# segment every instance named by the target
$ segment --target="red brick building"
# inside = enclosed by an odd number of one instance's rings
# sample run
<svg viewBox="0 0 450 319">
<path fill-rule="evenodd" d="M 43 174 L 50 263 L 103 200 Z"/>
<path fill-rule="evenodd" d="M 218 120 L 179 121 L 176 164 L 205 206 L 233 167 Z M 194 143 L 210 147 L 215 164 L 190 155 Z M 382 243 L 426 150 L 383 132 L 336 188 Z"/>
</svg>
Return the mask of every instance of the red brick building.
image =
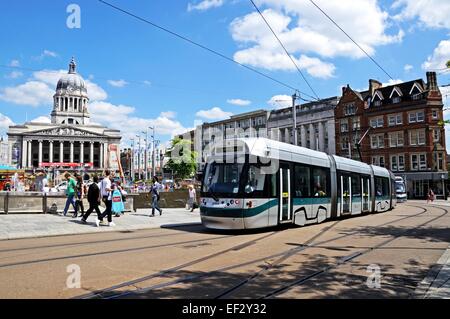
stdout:
<svg viewBox="0 0 450 319">
<path fill-rule="evenodd" d="M 360 92 L 354 91 L 348 86 L 343 89 L 342 97 L 335 110 L 336 126 L 336 147 L 337 155 L 359 160 L 356 143 L 367 133 L 361 144 L 361 150 L 363 162 L 386 167 L 406 180 L 409 198 L 422 198 L 426 196 L 428 189 L 432 188 L 437 195 L 444 195 L 445 182 L 448 178 L 446 152 L 445 130 L 442 124 L 443 118 L 443 104 L 436 77 L 436 73 L 428 71 L 426 83 L 421 79 L 384 87 L 378 81 L 369 80 L 369 91 Z"/>
</svg>

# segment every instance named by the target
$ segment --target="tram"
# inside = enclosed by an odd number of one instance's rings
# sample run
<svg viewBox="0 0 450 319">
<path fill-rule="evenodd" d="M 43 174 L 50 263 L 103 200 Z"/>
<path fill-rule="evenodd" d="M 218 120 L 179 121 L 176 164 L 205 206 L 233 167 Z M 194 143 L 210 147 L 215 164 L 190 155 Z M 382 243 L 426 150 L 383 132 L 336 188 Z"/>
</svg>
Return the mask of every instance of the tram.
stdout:
<svg viewBox="0 0 450 319">
<path fill-rule="evenodd" d="M 263 138 L 248 138 L 227 141 L 214 149 L 213 155 L 208 158 L 203 175 L 200 204 L 201 220 L 205 227 L 213 229 L 255 229 L 275 226 L 283 224 L 293 224 L 301 226 L 321 223 L 327 220 L 370 213 L 382 213 L 393 209 L 397 204 L 394 174 L 387 169 L 336 156 L 331 156 L 324 153 Z"/>
</svg>

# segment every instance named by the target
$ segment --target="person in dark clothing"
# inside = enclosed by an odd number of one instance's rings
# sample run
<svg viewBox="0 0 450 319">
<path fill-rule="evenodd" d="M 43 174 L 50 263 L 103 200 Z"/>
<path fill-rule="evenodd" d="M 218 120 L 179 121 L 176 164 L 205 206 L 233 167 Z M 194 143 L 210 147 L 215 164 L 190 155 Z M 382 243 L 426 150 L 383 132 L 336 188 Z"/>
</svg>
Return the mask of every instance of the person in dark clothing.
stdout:
<svg viewBox="0 0 450 319">
<path fill-rule="evenodd" d="M 77 196 L 76 205 L 76 209 L 77 211 L 81 211 L 81 218 L 85 217 L 84 216 L 84 206 L 83 201 L 85 194 L 85 188 L 81 174 L 76 176 L 77 183 L 76 188 Z"/>
<path fill-rule="evenodd" d="M 95 175 L 93 178 L 93 182 L 88 189 L 87 198 L 89 205 L 90 206 L 88 210 L 84 215 L 84 216 L 81 221 L 86 224 L 87 220 L 87 219 L 94 210 L 96 211 L 99 220 L 101 216 L 101 212 L 99 208 L 101 195 L 100 197 L 100 189 L 98 185 L 98 177 Z"/>
</svg>

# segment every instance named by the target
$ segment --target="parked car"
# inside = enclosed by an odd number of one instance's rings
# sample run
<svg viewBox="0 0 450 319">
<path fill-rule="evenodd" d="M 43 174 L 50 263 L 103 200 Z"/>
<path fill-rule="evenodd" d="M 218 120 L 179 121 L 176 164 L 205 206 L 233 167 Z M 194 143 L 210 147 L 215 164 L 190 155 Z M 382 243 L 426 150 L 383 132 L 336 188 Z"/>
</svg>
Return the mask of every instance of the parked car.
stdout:
<svg viewBox="0 0 450 319">
<path fill-rule="evenodd" d="M 65 192 L 67 188 L 67 181 L 64 181 L 59 184 L 52 188 L 51 188 L 50 192 L 58 193 Z"/>
</svg>

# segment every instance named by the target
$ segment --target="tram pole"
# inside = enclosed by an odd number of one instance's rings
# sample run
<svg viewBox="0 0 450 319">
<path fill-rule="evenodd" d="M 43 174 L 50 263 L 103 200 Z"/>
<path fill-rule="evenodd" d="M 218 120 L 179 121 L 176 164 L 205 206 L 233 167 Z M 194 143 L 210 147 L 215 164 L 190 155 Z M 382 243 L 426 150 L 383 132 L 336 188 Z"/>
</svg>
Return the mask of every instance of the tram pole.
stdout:
<svg viewBox="0 0 450 319">
<path fill-rule="evenodd" d="M 296 100 L 301 97 L 300 96 L 297 91 L 292 95 L 292 105 L 293 111 L 292 109 L 293 115 L 293 129 L 294 141 L 294 145 L 298 146 L 298 141 L 297 126 L 296 107 Z"/>
</svg>

